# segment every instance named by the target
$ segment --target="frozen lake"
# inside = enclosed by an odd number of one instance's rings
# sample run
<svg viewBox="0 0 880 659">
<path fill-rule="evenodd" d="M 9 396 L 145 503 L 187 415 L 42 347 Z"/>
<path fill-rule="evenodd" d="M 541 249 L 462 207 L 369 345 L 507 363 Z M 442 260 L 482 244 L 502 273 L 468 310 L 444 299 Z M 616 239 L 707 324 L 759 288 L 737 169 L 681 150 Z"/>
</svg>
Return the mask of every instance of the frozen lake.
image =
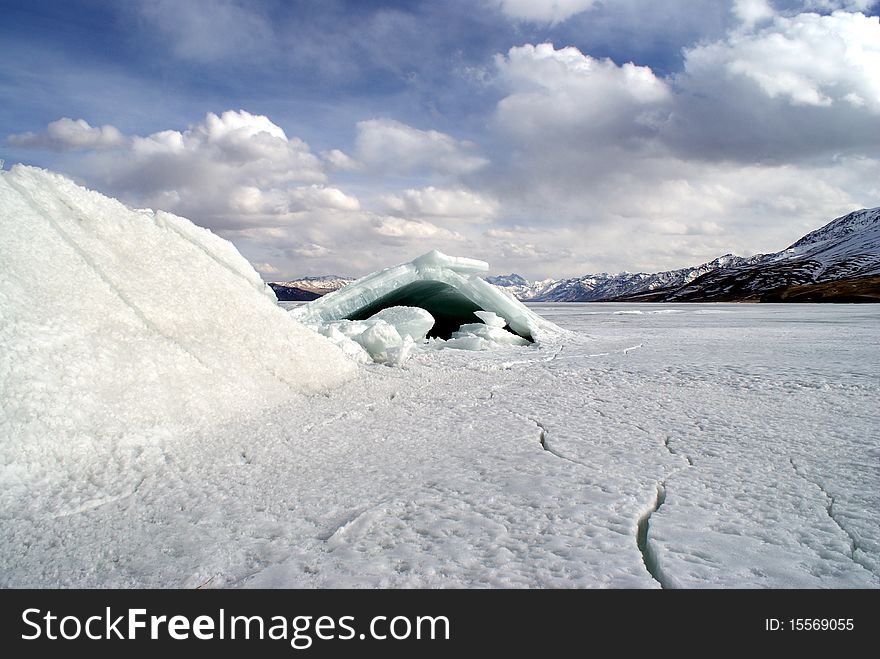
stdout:
<svg viewBox="0 0 880 659">
<path fill-rule="evenodd" d="M 880 433 L 878 383 L 880 306 L 535 304 L 534 310 L 574 333 L 553 344 L 488 352 L 440 351 L 419 353 L 403 367 L 365 366 L 354 380 L 325 395 L 296 397 L 258 417 L 151 432 L 116 440 L 113 448 L 46 477 L 52 486 L 23 484 L 3 501 L 2 585 L 153 586 L 662 587 L 879 587 Z"/>
<path fill-rule="evenodd" d="M 789 305 L 715 304 L 711 305 L 537 304 L 532 308 L 560 325 L 592 335 L 610 351 L 599 368 L 574 356 L 598 381 L 604 403 L 591 405 L 604 419 L 632 423 L 651 436 L 664 437 L 670 451 L 686 459 L 687 467 L 665 476 L 665 504 L 651 517 L 649 534 L 670 585 L 698 586 L 704 577 L 720 585 L 856 585 L 860 579 L 836 581 L 851 570 L 836 559 L 839 552 L 875 573 L 864 585 L 876 584 L 879 551 L 877 513 L 880 502 L 880 423 L 878 400 L 880 345 L 876 338 L 880 309 L 877 305 Z M 615 361 L 613 350 L 641 345 Z"/>
</svg>

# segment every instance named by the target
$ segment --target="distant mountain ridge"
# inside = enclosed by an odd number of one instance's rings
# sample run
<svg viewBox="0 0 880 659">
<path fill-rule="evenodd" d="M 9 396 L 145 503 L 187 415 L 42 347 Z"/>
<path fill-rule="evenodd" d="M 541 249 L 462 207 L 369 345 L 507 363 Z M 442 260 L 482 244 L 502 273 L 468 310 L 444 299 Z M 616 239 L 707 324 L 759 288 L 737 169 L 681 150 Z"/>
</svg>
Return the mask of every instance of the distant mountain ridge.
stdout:
<svg viewBox="0 0 880 659">
<path fill-rule="evenodd" d="M 713 270 L 747 263 L 758 257 L 744 258 L 728 254 L 709 262 L 693 267 L 651 274 L 625 272 L 617 274 L 600 273 L 560 280 L 547 280 L 531 283 L 516 275 L 486 278 L 489 282 L 506 289 L 520 299 L 526 301 L 582 302 L 593 301 L 606 301 L 622 297 L 680 287 Z"/>
<path fill-rule="evenodd" d="M 729 254 L 695 267 L 651 274 L 645 273 L 596 274 L 556 281 L 529 282 L 517 274 L 486 278 L 491 283 L 500 286 L 525 301 L 581 302 L 596 301 L 718 301 L 880 301 L 880 207 L 847 214 L 808 234 L 780 252 L 743 258 Z"/>
<path fill-rule="evenodd" d="M 797 301 L 880 302 L 880 207 L 856 211 L 835 219 L 824 226 L 807 234 L 784 250 L 770 254 L 741 257 L 729 254 L 693 267 L 655 273 L 602 273 L 558 280 L 548 279 L 532 282 L 517 274 L 486 277 L 487 281 L 507 291 L 522 301 L 535 302 L 582 302 L 615 301 L 650 302 Z M 280 300 L 312 300 L 355 280 L 349 277 L 325 276 L 269 283 Z"/>
<path fill-rule="evenodd" d="M 305 277 L 294 280 L 278 282 L 272 282 L 268 284 L 274 291 L 279 301 L 311 301 L 328 293 L 339 289 L 355 280 L 355 278 L 335 275 L 317 276 Z"/>
</svg>

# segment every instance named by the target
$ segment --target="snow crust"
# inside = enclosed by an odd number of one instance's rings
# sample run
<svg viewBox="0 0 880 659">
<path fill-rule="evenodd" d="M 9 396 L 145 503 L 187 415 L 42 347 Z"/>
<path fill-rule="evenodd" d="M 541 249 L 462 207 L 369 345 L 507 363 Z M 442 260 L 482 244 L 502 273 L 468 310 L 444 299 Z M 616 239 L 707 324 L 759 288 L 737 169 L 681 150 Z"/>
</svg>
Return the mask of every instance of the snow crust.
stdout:
<svg viewBox="0 0 880 659">
<path fill-rule="evenodd" d="M 564 341 L 511 351 L 417 351 L 403 369 L 371 368 L 323 396 L 297 396 L 258 414 L 211 426 L 193 426 L 139 442 L 121 442 L 112 453 L 88 455 L 89 470 L 14 494 L 3 488 L 0 581 L 4 586 L 351 587 L 830 587 L 880 588 L 880 475 L 877 458 L 876 328 L 880 313 L 876 305 L 668 305 L 558 304 L 537 306 L 535 310 L 570 331 Z M 637 540 L 641 526 L 648 528 L 643 552 Z M 619 310 L 642 310 L 643 314 L 614 314 Z"/>
</svg>

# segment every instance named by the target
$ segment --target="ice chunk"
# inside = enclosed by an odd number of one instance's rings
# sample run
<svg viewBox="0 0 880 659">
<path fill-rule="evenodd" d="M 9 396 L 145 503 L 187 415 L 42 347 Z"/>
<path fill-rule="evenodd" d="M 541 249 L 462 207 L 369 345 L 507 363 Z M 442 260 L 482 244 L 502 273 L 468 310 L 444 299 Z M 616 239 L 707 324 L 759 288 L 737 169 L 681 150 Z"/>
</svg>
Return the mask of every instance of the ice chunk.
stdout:
<svg viewBox="0 0 880 659">
<path fill-rule="evenodd" d="M 408 336 L 415 341 L 423 340 L 434 325 L 434 319 L 429 312 L 418 307 L 410 307 L 396 306 L 383 309 L 369 318 L 369 320 L 382 320 L 392 324 L 402 337 Z"/>
<path fill-rule="evenodd" d="M 469 335 L 461 335 L 442 342 L 438 342 L 434 347 L 439 348 L 447 348 L 472 351 L 487 350 L 490 348 L 490 342 L 483 338 L 471 334 Z"/>
<path fill-rule="evenodd" d="M 476 275 L 488 271 L 488 264 L 479 260 L 448 256 L 435 250 L 410 262 L 371 274 L 321 298 L 291 310 L 292 314 L 311 325 L 345 319 L 354 320 L 365 320 L 389 307 L 402 306 L 419 307 L 430 313 L 435 322 L 428 335 L 432 337 L 449 338 L 460 326 L 473 320 L 475 312 L 491 312 L 503 320 L 512 331 L 528 341 L 539 340 L 544 336 L 562 332 L 554 324 L 542 318 L 513 297 Z"/>
<path fill-rule="evenodd" d="M 433 250 L 413 260 L 412 265 L 421 270 L 436 268 L 448 269 L 463 274 L 480 273 L 488 271 L 488 263 L 480 260 L 463 257 L 451 257 L 437 250 Z"/>
<path fill-rule="evenodd" d="M 372 318 L 367 320 L 359 321 L 342 320 L 311 325 L 315 330 L 335 343 L 349 356 L 362 363 L 374 362 L 395 365 L 401 365 L 409 358 L 415 343 L 410 335 L 401 335 L 394 325 L 380 318 Z"/>
<path fill-rule="evenodd" d="M 476 311 L 473 313 L 487 325 L 493 327 L 504 328 L 506 324 L 505 319 L 490 311 Z"/>
<path fill-rule="evenodd" d="M 367 321 L 367 329 L 352 338 L 358 343 L 378 362 L 387 362 L 387 354 L 389 349 L 403 346 L 403 339 L 393 325 L 382 320 Z"/>
<path fill-rule="evenodd" d="M 528 345 L 528 341 L 522 337 L 508 331 L 502 327 L 488 325 L 480 323 L 462 325 L 459 330 L 453 333 L 450 339 L 443 344 L 439 344 L 435 347 L 441 347 L 470 350 L 482 350 L 506 346 L 519 346 Z"/>
<path fill-rule="evenodd" d="M 277 306 L 274 295 L 232 244 L 182 218 L 167 213 L 131 209 L 114 200 L 81 187 L 59 175 L 31 167 L 16 166 L 0 175 L 0 464 L 15 465 L 25 473 L 32 462 L 40 463 L 31 473 L 57 474 L 70 479 L 80 461 L 104 460 L 127 441 L 142 443 L 152 434 L 191 428 L 250 414 L 303 392 L 322 392 L 355 375 L 355 366 L 329 341 L 302 326 Z"/>
</svg>

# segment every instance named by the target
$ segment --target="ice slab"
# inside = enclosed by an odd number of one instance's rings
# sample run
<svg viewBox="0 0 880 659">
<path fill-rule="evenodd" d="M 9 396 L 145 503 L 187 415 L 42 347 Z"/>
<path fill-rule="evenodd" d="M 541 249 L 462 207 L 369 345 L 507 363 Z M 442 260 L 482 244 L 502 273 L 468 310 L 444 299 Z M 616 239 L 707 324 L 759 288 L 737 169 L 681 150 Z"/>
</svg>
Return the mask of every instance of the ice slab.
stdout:
<svg viewBox="0 0 880 659">
<path fill-rule="evenodd" d="M 423 340 L 436 322 L 429 312 L 419 307 L 408 307 L 396 306 L 385 308 L 372 316 L 367 320 L 382 320 L 391 324 L 403 338 L 407 336 L 415 341 Z"/>
<path fill-rule="evenodd" d="M 462 325 L 473 322 L 475 312 L 490 312 L 502 320 L 511 331 L 528 341 L 536 341 L 561 330 L 552 323 L 542 318 L 510 295 L 477 276 L 488 271 L 488 263 L 474 259 L 449 256 L 435 250 L 409 262 L 368 275 L 341 289 L 291 311 L 294 316 L 307 323 L 317 324 L 342 320 L 365 320 L 387 308 L 397 306 L 418 307 L 428 312 L 436 320 L 428 336 L 449 339 Z"/>
</svg>

